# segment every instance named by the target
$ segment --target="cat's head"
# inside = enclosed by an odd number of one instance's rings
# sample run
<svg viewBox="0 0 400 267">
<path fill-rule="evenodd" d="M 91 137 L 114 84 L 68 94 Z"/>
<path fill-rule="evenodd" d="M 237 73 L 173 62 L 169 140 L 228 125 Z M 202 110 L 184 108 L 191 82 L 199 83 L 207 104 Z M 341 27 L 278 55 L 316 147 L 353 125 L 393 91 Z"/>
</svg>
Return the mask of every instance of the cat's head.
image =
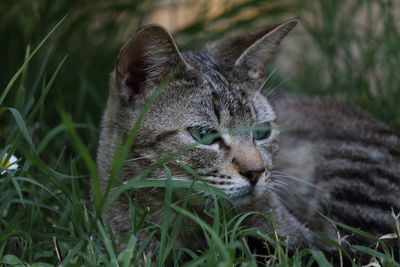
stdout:
<svg viewBox="0 0 400 267">
<path fill-rule="evenodd" d="M 116 68 L 111 83 L 111 90 L 106 115 L 109 121 L 102 126 L 111 128 L 120 133 L 127 133 L 133 126 L 145 103 L 160 84 L 173 72 L 173 78 L 166 84 L 142 122 L 124 170 L 124 179 L 134 175 L 164 156 L 197 142 L 197 146 L 169 163 L 174 178 L 193 179 L 175 163 L 178 161 L 185 164 L 197 171 L 207 183 L 222 190 L 234 200 L 244 200 L 250 196 L 261 194 L 269 178 L 272 166 L 272 157 L 278 147 L 277 143 L 278 131 L 275 126 L 275 114 L 269 102 L 260 92 L 266 77 L 264 70 L 281 40 L 298 23 L 295 18 L 273 27 L 256 32 L 228 38 L 208 44 L 202 50 L 180 53 L 169 32 L 157 25 L 150 25 L 143 28 L 121 49 Z M 161 178 L 165 177 L 163 168 L 152 174 L 150 178 Z"/>
</svg>

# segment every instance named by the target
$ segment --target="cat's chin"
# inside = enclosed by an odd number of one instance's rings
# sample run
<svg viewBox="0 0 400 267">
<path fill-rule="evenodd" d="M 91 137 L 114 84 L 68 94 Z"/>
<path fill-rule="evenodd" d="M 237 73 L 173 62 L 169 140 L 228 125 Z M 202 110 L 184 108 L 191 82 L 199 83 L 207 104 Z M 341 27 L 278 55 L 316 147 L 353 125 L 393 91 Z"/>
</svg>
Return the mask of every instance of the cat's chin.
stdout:
<svg viewBox="0 0 400 267">
<path fill-rule="evenodd" d="M 252 203 L 259 198 L 261 194 L 257 188 L 254 188 L 247 191 L 247 192 L 240 195 L 231 196 L 230 198 L 232 203 L 237 207 L 246 206 Z"/>
<path fill-rule="evenodd" d="M 252 200 L 253 198 L 254 200 L 254 195 L 250 194 L 245 194 L 247 195 L 238 196 L 231 198 L 231 200 L 235 207 L 245 206 L 250 204 Z"/>
</svg>

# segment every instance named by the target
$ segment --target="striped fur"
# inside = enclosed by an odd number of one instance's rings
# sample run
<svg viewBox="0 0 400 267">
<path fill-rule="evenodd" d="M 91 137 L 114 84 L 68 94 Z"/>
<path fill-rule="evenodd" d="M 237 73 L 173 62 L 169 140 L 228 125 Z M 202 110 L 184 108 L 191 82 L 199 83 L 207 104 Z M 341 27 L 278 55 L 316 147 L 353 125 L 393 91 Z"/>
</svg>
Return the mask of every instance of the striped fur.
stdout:
<svg viewBox="0 0 400 267">
<path fill-rule="evenodd" d="M 339 103 L 314 97 L 306 97 L 288 93 L 281 93 L 273 105 L 278 117 L 279 124 L 294 127 L 289 130 L 281 132 L 280 152 L 276 157 L 274 163 L 276 168 L 284 170 L 289 174 L 305 180 L 319 189 L 304 185 L 302 190 L 298 188 L 300 202 L 290 209 L 304 222 L 313 225 L 318 212 L 324 213 L 332 218 L 356 228 L 378 236 L 396 232 L 392 211 L 398 215 L 400 211 L 400 133 L 392 129 L 361 111 L 350 107 L 344 103 Z M 304 146 L 308 147 L 307 152 L 303 157 L 312 158 L 312 164 L 305 164 L 292 159 L 291 155 Z M 359 235 L 353 234 L 346 239 L 350 244 L 365 242 Z M 292 186 L 299 186 L 298 182 L 291 180 Z M 313 207 L 308 209 L 303 207 Z"/>
<path fill-rule="evenodd" d="M 400 147 L 399 134 L 364 113 L 334 102 L 282 93 L 274 102 L 267 99 L 271 95 L 259 93 L 267 80 L 262 67 L 268 62 L 282 38 L 296 25 L 297 20 L 290 20 L 271 28 L 248 34 L 225 39 L 206 45 L 202 50 L 180 53 L 168 32 L 160 26 L 150 25 L 138 32 L 121 50 L 117 65 L 110 82 L 110 94 L 103 120 L 97 158 L 97 164 L 103 186 L 107 184 L 118 136 L 128 135 L 149 96 L 172 69 L 176 70 L 174 78 L 167 84 L 142 122 L 135 141 L 118 179 L 119 183 L 125 182 L 165 156 L 196 142 L 188 131 L 192 127 L 203 127 L 218 132 L 222 135 L 211 144 L 200 144 L 167 164 L 175 179 L 192 181 L 192 177 L 176 163 L 184 163 L 197 171 L 207 183 L 225 192 L 232 200 L 239 211 L 256 210 L 273 216 L 278 234 L 289 237 L 289 247 L 307 247 L 330 251 L 310 233 L 309 229 L 335 237 L 337 233 L 318 213 L 326 214 L 335 219 L 377 235 L 394 232 L 390 211 L 399 212 L 400 172 L 399 167 Z M 151 210 L 147 218 L 150 222 L 158 224 L 162 222 L 164 193 L 161 189 L 152 188 L 140 190 L 131 190 L 115 201 L 107 211 L 105 217 L 110 223 L 118 239 L 132 233 L 129 211 L 129 198 L 135 199 L 137 206 Z M 178 235 L 176 246 L 194 249 L 202 247 L 202 238 L 193 240 L 193 233 L 199 230 L 192 222 L 183 220 L 182 232 Z M 277 124 L 283 126 L 291 126 L 286 130 L 273 127 L 270 135 L 260 140 L 255 140 L 250 128 L 261 123 Z M 245 223 L 249 226 L 270 230 L 261 218 L 252 216 Z M 147 250 L 148 254 L 157 255 L 159 241 L 154 237 Z M 165 179 L 166 173 L 164 168 L 160 168 L 147 177 L 153 179 Z M 208 217 L 204 216 L 202 206 L 192 205 L 190 209 L 207 221 Z M 148 237 L 149 232 L 143 231 L 136 234 L 140 243 Z M 351 236 L 349 242 L 365 242 L 357 236 Z M 174 195 L 175 199 L 179 200 L 179 195 Z"/>
</svg>

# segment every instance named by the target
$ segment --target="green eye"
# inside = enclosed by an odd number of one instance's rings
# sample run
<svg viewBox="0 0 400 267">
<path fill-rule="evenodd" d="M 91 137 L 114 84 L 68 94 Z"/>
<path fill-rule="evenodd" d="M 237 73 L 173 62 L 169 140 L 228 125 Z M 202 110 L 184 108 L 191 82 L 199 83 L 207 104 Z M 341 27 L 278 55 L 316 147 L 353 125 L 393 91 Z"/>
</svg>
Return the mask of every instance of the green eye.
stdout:
<svg viewBox="0 0 400 267">
<path fill-rule="evenodd" d="M 212 144 L 220 138 L 220 135 L 214 130 L 205 128 L 197 127 L 190 127 L 192 128 L 188 128 L 188 130 L 194 139 L 200 143 L 206 145 L 210 145 Z"/>
<path fill-rule="evenodd" d="M 252 128 L 252 134 L 254 139 L 256 140 L 260 140 L 268 138 L 271 134 L 272 128 L 270 123 L 264 123 L 266 124 L 262 124 L 254 125 Z"/>
</svg>

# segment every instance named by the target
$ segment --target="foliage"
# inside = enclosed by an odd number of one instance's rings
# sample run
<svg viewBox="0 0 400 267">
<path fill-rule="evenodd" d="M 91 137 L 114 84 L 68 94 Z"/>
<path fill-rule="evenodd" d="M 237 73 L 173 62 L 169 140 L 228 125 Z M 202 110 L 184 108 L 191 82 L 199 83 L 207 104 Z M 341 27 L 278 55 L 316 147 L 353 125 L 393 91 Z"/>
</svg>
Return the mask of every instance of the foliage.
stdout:
<svg viewBox="0 0 400 267">
<path fill-rule="evenodd" d="M 107 204 L 101 192 L 97 192 L 96 206 L 88 199 L 89 183 L 98 183 L 93 159 L 97 143 L 101 113 L 108 93 L 108 79 L 118 50 L 126 36 L 128 25 L 135 25 L 129 32 L 136 30 L 150 15 L 152 10 L 159 8 L 157 1 L 122 0 L 116 1 L 45 0 L 41 1 L 22 0 L 18 1 L 2 0 L 0 4 L 0 48 L 3 52 L 0 67 L 0 158 L 14 154 L 19 158 L 19 170 L 9 170 L 0 176 L 0 265 L 22 265 L 43 266 L 56 264 L 74 266 L 127 266 L 140 262 L 148 266 L 152 264 L 143 254 L 144 245 L 139 246 L 134 235 L 127 240 L 127 248 L 119 254 L 108 224 L 102 221 L 101 214 Z M 308 46 L 313 47 L 316 57 L 308 57 L 306 53 L 291 63 L 295 74 L 283 85 L 298 92 L 334 96 L 354 103 L 395 127 L 400 128 L 400 76 L 396 74 L 400 67 L 399 36 L 392 0 L 346 1 L 342 0 L 310 1 L 245 0 L 229 4 L 227 9 L 217 17 L 209 18 L 198 15 L 196 21 L 174 33 L 181 47 L 188 49 L 197 48 L 201 43 L 240 31 L 250 31 L 263 25 L 279 22 L 284 18 L 299 15 L 305 16 L 303 22 L 311 43 L 298 45 L 304 49 Z M 174 213 L 194 221 L 202 227 L 207 244 L 202 251 L 182 250 L 193 258 L 187 265 L 256 265 L 257 258 L 249 249 L 244 237 L 255 234 L 265 238 L 274 249 L 266 260 L 274 265 L 326 264 L 330 260 L 317 251 L 303 250 L 291 255 L 279 244 L 277 235 L 244 228 L 240 224 L 249 214 L 236 214 L 217 198 L 219 192 L 206 188 L 214 196 L 207 212 L 214 221 L 210 226 L 183 208 L 192 195 L 190 193 L 180 205 L 171 202 L 171 192 L 174 187 L 192 188 L 192 185 L 175 184 L 169 178 L 157 186 L 165 188 L 166 221 Z M 163 246 L 156 264 L 160 266 L 170 259 L 178 264 L 180 250 L 172 246 L 179 224 L 150 226 L 146 221 L 146 211 L 139 211 L 132 202 L 131 211 L 133 227 L 138 230 L 149 229 L 159 236 Z M 390 251 L 382 253 L 369 248 L 358 247 L 357 249 L 374 257 L 386 266 L 396 266 Z M 379 23 L 372 19 L 363 27 L 348 27 L 355 24 L 351 16 L 365 9 L 369 17 L 380 17 Z M 133 179 L 128 188 L 154 186 L 154 182 Z M 277 71 L 271 88 L 286 80 L 286 75 Z M 250 10 L 251 16 L 242 16 L 244 10 Z M 124 187 L 118 193 L 123 193 L 128 187 Z M 118 170 L 118 159 L 115 163 Z"/>
</svg>

